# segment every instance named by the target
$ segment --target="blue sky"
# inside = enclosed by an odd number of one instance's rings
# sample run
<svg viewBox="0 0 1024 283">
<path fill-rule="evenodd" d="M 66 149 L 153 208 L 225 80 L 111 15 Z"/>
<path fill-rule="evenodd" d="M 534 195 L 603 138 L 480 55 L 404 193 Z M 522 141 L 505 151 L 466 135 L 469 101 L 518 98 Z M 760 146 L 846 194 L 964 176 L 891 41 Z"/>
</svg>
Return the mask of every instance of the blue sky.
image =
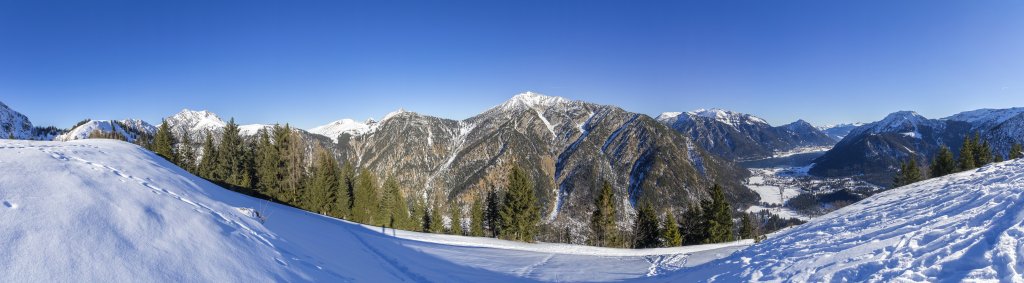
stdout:
<svg viewBox="0 0 1024 283">
<path fill-rule="evenodd" d="M 35 124 L 66 127 L 83 118 L 141 118 L 153 123 L 184 108 L 207 109 L 245 123 L 289 122 L 304 129 L 342 118 L 380 117 L 399 107 L 430 115 L 459 119 L 471 116 L 526 90 L 622 107 L 646 114 L 717 107 L 755 114 L 776 125 L 802 118 L 816 124 L 877 120 L 895 110 L 912 110 L 935 118 L 970 109 L 1024 106 L 1024 1 L 430 1 L 90 1 L 0 1 L 0 100 L 30 117 Z"/>
</svg>

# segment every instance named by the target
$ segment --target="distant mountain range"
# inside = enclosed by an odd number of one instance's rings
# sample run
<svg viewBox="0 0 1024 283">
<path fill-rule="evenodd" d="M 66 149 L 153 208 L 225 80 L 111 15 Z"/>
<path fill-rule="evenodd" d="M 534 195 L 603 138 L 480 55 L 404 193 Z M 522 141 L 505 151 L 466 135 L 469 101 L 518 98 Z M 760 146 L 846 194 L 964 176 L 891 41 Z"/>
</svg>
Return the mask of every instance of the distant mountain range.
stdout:
<svg viewBox="0 0 1024 283">
<path fill-rule="evenodd" d="M 959 151 L 964 137 L 978 133 L 982 140 L 990 142 L 994 153 L 1006 156 L 1012 143 L 1024 143 L 1024 108 L 1010 108 L 1008 109 L 983 109 L 964 112 L 941 119 L 928 119 L 912 111 L 902 111 L 889 114 L 882 120 L 857 127 L 853 130 L 829 152 L 815 160 L 815 165 L 809 173 L 820 176 L 859 176 L 874 183 L 889 185 L 900 162 L 912 158 L 925 165 L 929 164 L 940 147 L 947 146 L 955 152 Z"/>
<path fill-rule="evenodd" d="M 974 110 L 940 119 L 928 119 L 909 111 L 896 112 L 875 123 L 815 127 L 802 120 L 776 127 L 753 115 L 718 109 L 663 113 L 656 118 L 615 107 L 526 92 L 462 121 L 447 119 L 401 110 L 390 113 L 378 121 L 343 119 L 307 130 L 296 129 L 310 150 L 316 145 L 332 150 L 339 159 L 384 178 L 396 178 L 408 196 L 460 200 L 464 206 L 492 189 L 502 190 L 509 167 L 518 164 L 533 178 L 546 220 L 582 233 L 593 207 L 593 197 L 604 180 L 615 189 L 620 226 L 630 225 L 636 202 L 651 202 L 658 209 L 680 210 L 708 197 L 708 188 L 716 182 L 725 186 L 728 200 L 738 208 L 759 202 L 759 196 L 741 183 L 750 173 L 737 164 L 741 161 L 770 158 L 782 152 L 814 147 L 833 148 L 815 160 L 810 173 L 817 176 L 862 178 L 878 184 L 888 184 L 899 162 L 911 157 L 926 165 L 941 145 L 958 151 L 963 135 L 976 132 L 991 143 L 995 151 L 1005 155 L 1012 142 L 1024 143 L 1024 108 Z M 88 138 L 92 132 L 115 133 L 132 140 L 142 135 L 152 135 L 157 127 L 140 120 L 85 120 L 69 130 L 34 127 L 27 117 L 0 103 L 0 136 L 22 139 L 69 140 Z M 211 112 L 185 109 L 164 119 L 179 140 L 187 135 L 197 148 L 208 132 L 217 138 L 227 122 Z M 239 126 L 243 135 L 250 136 L 271 125 L 253 124 Z"/>
<path fill-rule="evenodd" d="M 667 112 L 660 115 L 657 120 L 694 140 L 703 147 L 715 154 L 731 160 L 748 160 L 770 158 L 776 153 L 795 149 L 801 147 L 829 146 L 837 142 L 817 128 L 802 120 L 778 127 L 773 127 L 764 120 L 753 115 L 718 109 L 699 110 L 688 112 Z"/>
</svg>

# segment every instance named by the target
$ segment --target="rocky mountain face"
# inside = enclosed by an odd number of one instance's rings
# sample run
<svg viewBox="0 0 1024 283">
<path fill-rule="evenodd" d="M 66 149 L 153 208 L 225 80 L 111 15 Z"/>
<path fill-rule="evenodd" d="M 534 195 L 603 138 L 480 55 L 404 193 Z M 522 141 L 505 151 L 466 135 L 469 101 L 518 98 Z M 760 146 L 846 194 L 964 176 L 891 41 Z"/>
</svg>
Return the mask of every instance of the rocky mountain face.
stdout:
<svg viewBox="0 0 1024 283">
<path fill-rule="evenodd" d="M 753 115 L 718 109 L 700 110 L 688 112 L 667 112 L 660 115 L 658 121 L 687 136 L 711 152 L 727 159 L 740 161 L 767 158 L 778 152 L 786 151 L 801 147 L 816 146 L 829 146 L 836 142 L 816 128 L 802 120 L 783 126 L 773 127 L 764 120 Z"/>
<path fill-rule="evenodd" d="M 989 141 L 994 153 L 1006 156 L 1012 143 L 1024 143 L 1024 108 L 1012 108 L 1010 109 L 984 109 L 965 112 L 941 119 L 929 119 L 910 111 L 903 111 L 890 114 L 882 120 L 861 126 L 853 130 L 829 152 L 815 160 L 816 165 L 808 173 L 820 176 L 860 176 L 865 179 L 881 185 L 889 185 L 901 161 L 913 158 L 920 164 L 927 166 L 941 146 L 947 146 L 955 153 L 959 151 L 964 137 L 978 133 L 982 140 Z"/>
<path fill-rule="evenodd" d="M 33 136 L 32 130 L 33 128 L 32 124 L 26 116 L 10 108 L 4 103 L 0 102 L 0 138 L 4 138 L 27 139 Z"/>
<path fill-rule="evenodd" d="M 402 184 L 406 194 L 427 199 L 438 198 L 460 201 L 465 206 L 491 189 L 503 190 L 510 167 L 518 164 L 533 177 L 547 223 L 556 223 L 573 230 L 573 234 L 582 234 L 593 208 L 594 198 L 603 181 L 610 182 L 619 198 L 620 224 L 625 228 L 632 221 L 633 205 L 641 201 L 651 202 L 659 209 L 682 209 L 701 199 L 709 198 L 708 189 L 714 182 L 725 185 L 729 200 L 739 206 L 757 201 L 757 195 L 738 182 L 750 173 L 707 152 L 699 145 L 648 116 L 625 111 L 620 108 L 528 93 L 524 93 L 471 118 L 459 121 L 401 111 L 390 114 L 361 134 L 339 134 L 337 149 L 342 159 L 382 176 L 394 178 Z"/>
</svg>

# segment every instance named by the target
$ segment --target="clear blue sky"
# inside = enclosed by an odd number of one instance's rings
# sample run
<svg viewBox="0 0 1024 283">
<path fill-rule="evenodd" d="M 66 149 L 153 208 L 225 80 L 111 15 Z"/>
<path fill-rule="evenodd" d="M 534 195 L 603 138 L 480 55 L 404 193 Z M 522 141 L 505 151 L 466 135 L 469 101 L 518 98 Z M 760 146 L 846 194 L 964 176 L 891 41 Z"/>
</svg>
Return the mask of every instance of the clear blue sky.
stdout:
<svg viewBox="0 0 1024 283">
<path fill-rule="evenodd" d="M 606 104 L 648 114 L 716 107 L 752 113 L 778 125 L 802 118 L 816 124 L 877 120 L 895 110 L 913 110 L 935 118 L 974 108 L 1024 106 L 1024 1 L 787 1 L 406 1 L 220 1 L 216 0 L 102 1 L 0 0 L 0 100 L 27 115 L 37 124 L 66 127 L 83 118 L 141 118 L 153 123 L 184 108 L 207 109 L 245 123 L 290 122 L 305 129 L 341 118 L 379 117 L 400 107 L 425 114 L 463 119 L 527 90 Z"/>
</svg>

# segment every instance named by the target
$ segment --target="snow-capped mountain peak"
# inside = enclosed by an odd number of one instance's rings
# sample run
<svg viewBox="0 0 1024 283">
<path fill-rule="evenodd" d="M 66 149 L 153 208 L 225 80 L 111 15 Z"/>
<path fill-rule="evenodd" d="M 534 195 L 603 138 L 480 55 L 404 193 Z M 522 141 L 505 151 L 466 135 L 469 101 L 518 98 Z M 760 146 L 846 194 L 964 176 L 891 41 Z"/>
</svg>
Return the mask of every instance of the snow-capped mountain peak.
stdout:
<svg viewBox="0 0 1024 283">
<path fill-rule="evenodd" d="M 969 123 L 975 126 L 986 125 L 993 126 L 1004 122 L 1014 117 L 1024 114 L 1024 107 L 1014 107 L 1016 108 L 998 109 L 981 109 L 963 112 L 944 118 L 942 120 L 960 121 Z"/>
<path fill-rule="evenodd" d="M 763 124 L 768 125 L 767 121 L 753 115 L 715 108 L 710 109 L 698 109 L 687 113 L 691 115 L 708 118 L 712 118 L 723 123 L 735 126 L 746 124 Z"/>
<path fill-rule="evenodd" d="M 30 137 L 32 134 L 32 124 L 26 116 L 10 108 L 4 103 L 0 102 L 0 139 L 4 139 L 11 137 L 22 139 Z"/>
<path fill-rule="evenodd" d="M 183 125 L 189 125 L 190 130 L 197 130 L 221 128 L 225 126 L 226 122 L 214 113 L 206 110 L 196 111 L 188 109 L 184 109 L 173 116 L 167 118 L 167 120 L 172 121 L 172 126 L 179 123 L 183 123 Z"/>
<path fill-rule="evenodd" d="M 511 109 L 516 107 L 539 108 L 546 108 L 566 103 L 570 100 L 561 97 L 553 96 L 549 96 L 529 91 L 514 96 L 500 106 L 504 109 Z"/>
<path fill-rule="evenodd" d="M 338 136 L 344 133 L 352 135 L 360 135 L 366 133 L 371 129 L 371 125 L 376 123 L 372 118 L 367 120 L 367 122 L 359 122 L 352 119 L 347 119 L 347 118 L 332 122 L 328 124 L 316 127 L 309 130 L 308 132 L 325 136 L 337 141 Z"/>
<path fill-rule="evenodd" d="M 661 121 L 667 121 L 676 118 L 684 113 L 682 112 L 662 112 L 656 119 L 656 120 Z"/>
<path fill-rule="evenodd" d="M 62 141 L 69 141 L 89 138 L 95 132 L 107 134 L 114 133 L 123 137 L 132 143 L 140 134 L 153 135 L 156 131 L 156 127 L 144 121 L 137 119 L 126 119 L 124 120 L 90 120 L 77 126 L 66 133 L 57 136 L 53 140 Z"/>
</svg>

